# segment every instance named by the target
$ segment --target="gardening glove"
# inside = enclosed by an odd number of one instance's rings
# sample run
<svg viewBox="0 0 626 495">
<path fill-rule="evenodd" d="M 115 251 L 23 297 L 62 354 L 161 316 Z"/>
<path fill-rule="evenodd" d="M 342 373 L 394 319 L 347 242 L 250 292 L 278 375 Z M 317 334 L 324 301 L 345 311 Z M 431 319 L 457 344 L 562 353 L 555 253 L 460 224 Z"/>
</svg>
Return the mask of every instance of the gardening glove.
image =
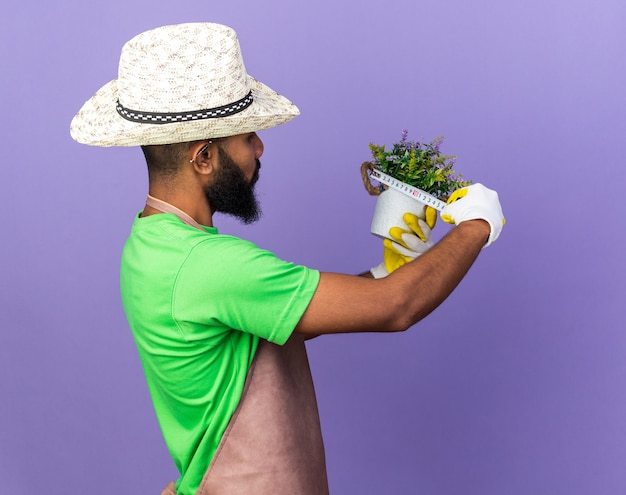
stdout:
<svg viewBox="0 0 626 495">
<path fill-rule="evenodd" d="M 414 214 L 406 213 L 402 216 L 410 231 L 400 227 L 392 227 L 389 231 L 389 236 L 395 240 L 383 239 L 383 262 L 370 270 L 374 278 L 383 278 L 401 266 L 411 261 L 428 250 L 433 244 L 431 235 L 431 231 L 436 222 L 437 212 L 432 207 L 427 207 L 424 221 Z"/>
<path fill-rule="evenodd" d="M 502 211 L 497 192 L 489 189 L 481 184 L 474 184 L 458 190 L 453 193 L 448 200 L 447 204 L 441 212 L 441 217 L 444 222 L 457 225 L 465 221 L 475 219 L 482 219 L 488 222 L 491 228 L 491 232 L 484 248 L 493 243 L 498 238 L 505 223 L 505 219 Z"/>
</svg>

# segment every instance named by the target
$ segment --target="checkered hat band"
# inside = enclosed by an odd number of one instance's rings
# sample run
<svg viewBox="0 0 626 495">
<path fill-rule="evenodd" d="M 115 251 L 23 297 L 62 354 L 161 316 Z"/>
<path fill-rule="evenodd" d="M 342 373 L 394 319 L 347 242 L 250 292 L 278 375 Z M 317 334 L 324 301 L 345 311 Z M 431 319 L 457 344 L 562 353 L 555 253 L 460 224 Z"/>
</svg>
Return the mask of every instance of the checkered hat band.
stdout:
<svg viewBox="0 0 626 495">
<path fill-rule="evenodd" d="M 236 114 L 242 111 L 252 104 L 253 101 L 252 90 L 245 97 L 233 103 L 215 108 L 181 113 L 168 113 L 146 112 L 128 109 L 117 100 L 116 109 L 120 116 L 127 120 L 138 123 L 161 124 L 184 122 L 224 117 Z"/>
</svg>

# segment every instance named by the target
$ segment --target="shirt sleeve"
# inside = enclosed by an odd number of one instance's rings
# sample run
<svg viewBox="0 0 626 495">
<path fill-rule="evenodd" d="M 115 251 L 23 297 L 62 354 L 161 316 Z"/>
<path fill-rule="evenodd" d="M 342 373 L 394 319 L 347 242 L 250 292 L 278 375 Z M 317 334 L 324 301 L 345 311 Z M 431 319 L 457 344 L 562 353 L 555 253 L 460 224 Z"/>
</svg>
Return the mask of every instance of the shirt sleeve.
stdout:
<svg viewBox="0 0 626 495">
<path fill-rule="evenodd" d="M 173 289 L 172 306 L 172 315 L 185 339 L 190 340 L 217 341 L 233 330 L 245 332 L 281 345 L 288 339 L 310 302 L 319 282 L 319 271 L 278 259 L 275 255 L 248 242 L 231 236 L 216 235 L 195 246 L 181 267 Z"/>
</svg>

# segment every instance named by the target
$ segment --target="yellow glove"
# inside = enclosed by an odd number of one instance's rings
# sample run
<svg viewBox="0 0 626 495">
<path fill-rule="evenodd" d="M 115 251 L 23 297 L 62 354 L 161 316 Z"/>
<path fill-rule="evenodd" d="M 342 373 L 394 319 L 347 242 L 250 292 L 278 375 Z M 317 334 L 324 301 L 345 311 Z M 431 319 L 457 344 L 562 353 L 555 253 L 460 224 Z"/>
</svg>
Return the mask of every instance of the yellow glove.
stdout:
<svg viewBox="0 0 626 495">
<path fill-rule="evenodd" d="M 437 217 L 437 211 L 431 207 L 427 207 L 425 213 L 425 220 L 420 219 L 418 216 L 410 213 L 405 213 L 402 220 L 406 223 L 410 230 L 399 227 L 392 227 L 389 231 L 389 236 L 395 240 L 383 239 L 383 263 L 375 267 L 370 270 L 374 278 L 381 278 L 386 276 L 398 268 L 411 261 L 428 250 L 433 244 L 431 233 L 432 229 L 435 225 Z"/>
</svg>

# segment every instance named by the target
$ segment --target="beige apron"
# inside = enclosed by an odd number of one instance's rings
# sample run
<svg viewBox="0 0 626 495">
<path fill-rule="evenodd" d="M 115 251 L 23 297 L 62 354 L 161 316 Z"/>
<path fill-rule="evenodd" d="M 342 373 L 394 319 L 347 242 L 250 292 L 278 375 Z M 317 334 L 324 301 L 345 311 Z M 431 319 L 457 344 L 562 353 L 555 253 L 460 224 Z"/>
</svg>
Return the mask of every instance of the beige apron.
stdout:
<svg viewBox="0 0 626 495">
<path fill-rule="evenodd" d="M 283 347 L 261 340 L 247 378 L 240 403 L 233 415 L 214 457 L 206 472 L 196 495 L 325 495 L 329 493 L 327 480 L 324 450 L 314 389 L 303 339 L 300 335 L 294 334 Z M 175 495 L 174 483 L 170 483 L 163 491 L 161 495 Z"/>
<path fill-rule="evenodd" d="M 248 373 L 240 402 L 232 417 L 198 490 L 196 495 L 325 495 L 329 493 L 322 436 L 315 393 L 303 337 L 294 333 L 284 345 L 280 346 L 261 340 Z M 174 483 L 170 483 L 163 491 L 161 495 L 176 495 Z M 157 209 L 174 213 L 163 204 L 159 204 Z"/>
</svg>

